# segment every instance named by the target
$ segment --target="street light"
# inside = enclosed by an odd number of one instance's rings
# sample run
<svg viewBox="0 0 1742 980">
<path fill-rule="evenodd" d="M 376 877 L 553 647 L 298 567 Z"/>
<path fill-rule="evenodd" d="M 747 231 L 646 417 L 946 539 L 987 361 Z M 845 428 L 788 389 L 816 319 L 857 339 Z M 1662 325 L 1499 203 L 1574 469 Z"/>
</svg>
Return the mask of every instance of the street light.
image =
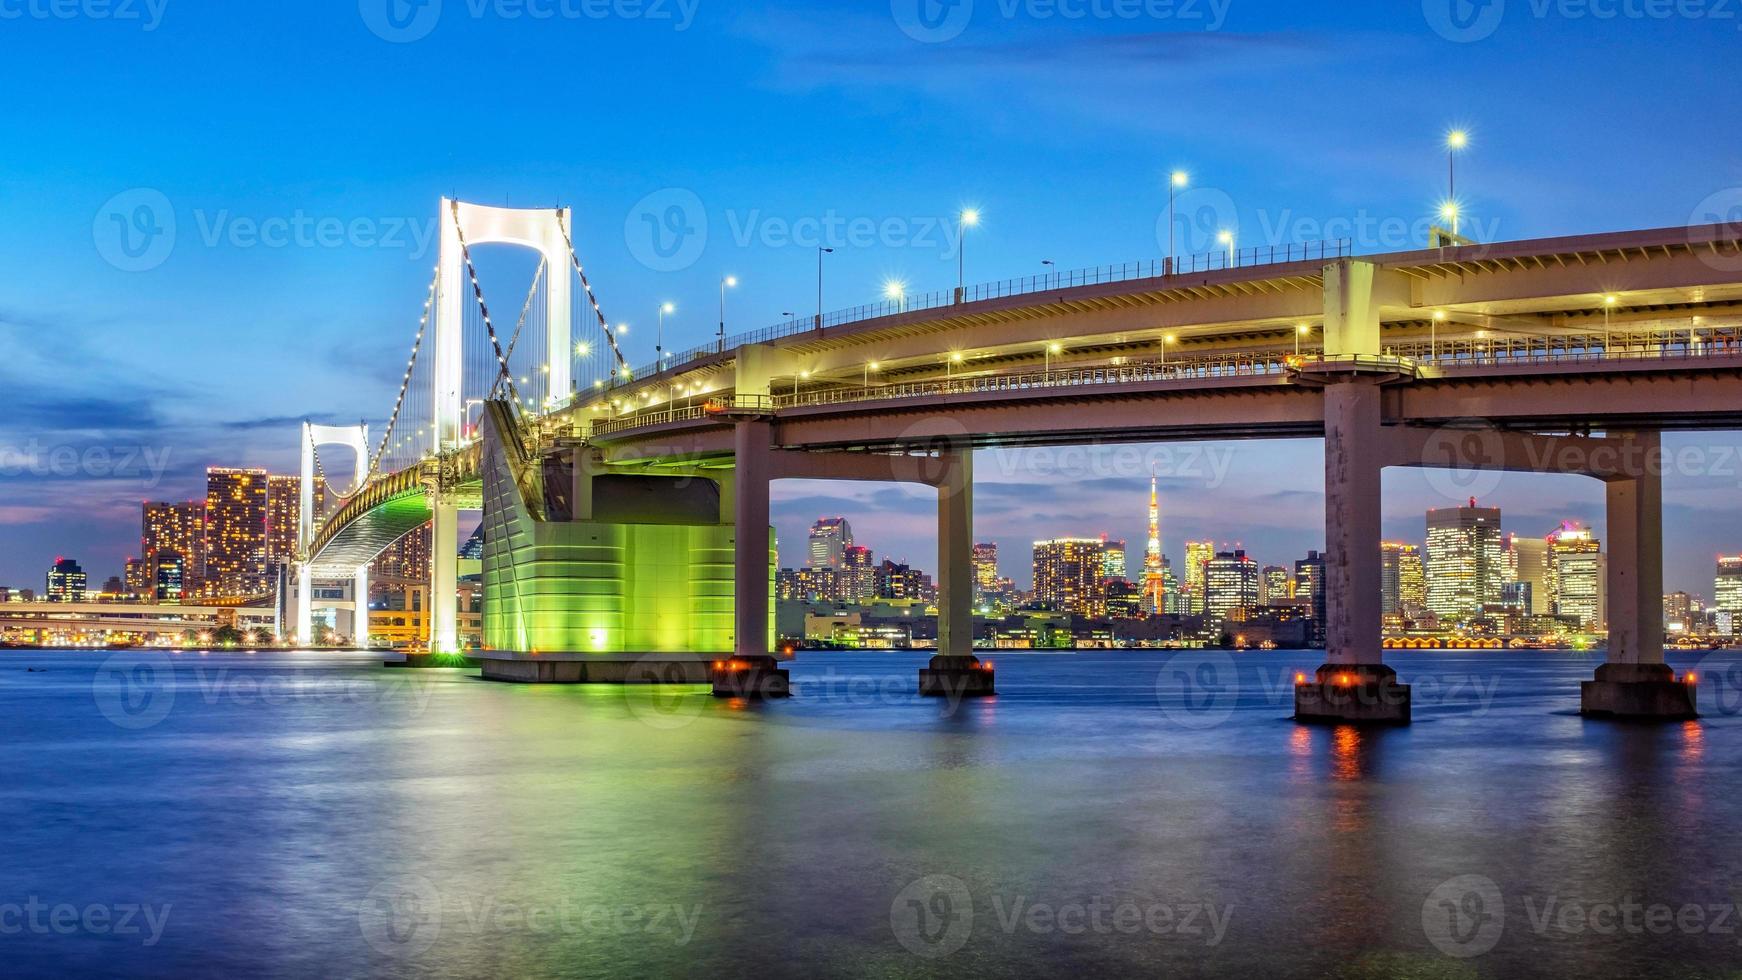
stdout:
<svg viewBox="0 0 1742 980">
<path fill-rule="evenodd" d="M 1162 339 L 1160 363 L 1166 365 L 1166 351 L 1168 345 L 1177 343 L 1177 336 L 1173 334 L 1167 334 Z"/>
<path fill-rule="evenodd" d="M 958 352 L 951 354 L 946 363 L 946 379 L 953 377 L 953 370 L 955 365 L 962 364 L 965 360 L 964 355 Z"/>
<path fill-rule="evenodd" d="M 1446 200 L 1440 207 L 1440 215 L 1442 219 L 1450 222 L 1451 231 L 1454 236 L 1459 235 L 1459 224 L 1461 209 L 1455 200 Z"/>
<path fill-rule="evenodd" d="M 897 303 L 897 312 L 904 312 L 904 306 L 906 283 L 900 280 L 891 278 L 884 282 L 883 294 L 886 300 Z"/>
<path fill-rule="evenodd" d="M 1217 234 L 1218 242 L 1226 247 L 1228 254 L 1228 267 L 1232 268 L 1236 261 L 1235 251 L 1236 245 L 1236 239 L 1234 233 L 1230 230 L 1224 229 Z"/>
<path fill-rule="evenodd" d="M 725 328 L 726 314 L 726 288 L 735 288 L 738 284 L 737 277 L 729 275 L 720 280 L 720 317 L 718 337 L 719 352 L 724 352 L 726 332 Z"/>
<path fill-rule="evenodd" d="M 823 327 L 823 255 L 832 254 L 835 249 L 819 246 L 818 253 L 817 300 L 817 311 L 815 328 L 820 331 Z"/>
<path fill-rule="evenodd" d="M 1061 354 L 1064 350 L 1063 345 L 1057 342 L 1053 342 L 1046 345 L 1045 350 L 1045 374 L 1050 379 L 1051 366 L 1050 366 L 1052 357 Z"/>
<path fill-rule="evenodd" d="M 1189 180 L 1189 175 L 1181 170 L 1174 170 L 1170 176 L 1169 185 L 1168 240 L 1168 258 L 1166 272 L 1172 274 L 1176 256 L 1175 243 L 1175 202 L 1177 190 L 1187 187 Z"/>
<path fill-rule="evenodd" d="M 870 386 L 869 380 L 871 373 L 880 371 L 880 363 L 876 361 L 869 361 L 865 363 L 864 379 L 863 386 L 868 390 Z"/>
<path fill-rule="evenodd" d="M 663 323 L 666 315 L 675 311 L 675 305 L 667 301 L 659 307 L 658 329 L 656 335 L 656 360 L 655 371 L 663 370 L 665 356 L 663 349 Z"/>
<path fill-rule="evenodd" d="M 1052 270 L 1048 275 L 1049 285 L 1056 275 L 1056 266 L 1053 260 L 1046 259 L 1041 261 L 1042 265 Z"/>
<path fill-rule="evenodd" d="M 977 226 L 980 220 L 980 212 L 974 208 L 967 208 L 961 211 L 959 218 L 957 247 L 958 253 L 958 279 L 957 302 L 961 304 L 965 299 L 965 235 L 968 228 Z"/>
<path fill-rule="evenodd" d="M 1605 331 L 1604 355 L 1607 356 L 1610 350 L 1611 322 L 1612 311 L 1619 301 L 1619 297 L 1611 294 L 1604 297 Z"/>
<path fill-rule="evenodd" d="M 1446 145 L 1448 160 L 1448 199 L 1456 200 L 1455 177 L 1455 164 L 1456 154 L 1468 147 L 1469 137 L 1467 131 L 1460 129 L 1454 129 L 1447 134 Z"/>
<path fill-rule="evenodd" d="M 1297 326 L 1295 333 L 1295 353 L 1298 359 L 1301 353 L 1301 338 L 1310 333 L 1310 325 L 1303 323 Z"/>
<path fill-rule="evenodd" d="M 1447 320 L 1447 313 L 1442 310 L 1434 312 L 1430 325 L 1430 359 L 1437 360 L 1437 329 L 1439 324 Z"/>
</svg>

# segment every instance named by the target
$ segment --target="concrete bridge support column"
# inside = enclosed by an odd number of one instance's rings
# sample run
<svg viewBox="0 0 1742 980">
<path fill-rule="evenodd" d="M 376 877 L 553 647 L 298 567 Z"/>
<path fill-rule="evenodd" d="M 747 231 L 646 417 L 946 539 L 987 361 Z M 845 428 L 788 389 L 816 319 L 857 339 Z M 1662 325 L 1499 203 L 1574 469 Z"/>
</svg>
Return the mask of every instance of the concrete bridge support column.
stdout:
<svg viewBox="0 0 1742 980">
<path fill-rule="evenodd" d="M 938 653 L 920 673 L 920 695 L 952 698 L 986 696 L 994 694 L 994 677 L 991 667 L 973 656 L 973 507 L 972 502 L 973 460 L 971 448 L 946 451 L 940 455 L 941 478 L 937 483 L 939 523 L 939 587 Z"/>
<path fill-rule="evenodd" d="M 430 640 L 429 652 L 433 654 L 454 654 L 460 652 L 457 600 L 458 588 L 458 506 L 452 499 L 438 493 L 432 503 L 431 584 L 429 599 Z"/>
<path fill-rule="evenodd" d="M 369 649 L 369 591 L 370 587 L 369 566 L 362 566 L 355 571 L 353 578 L 353 621 L 352 628 L 353 640 L 358 649 Z"/>
<path fill-rule="evenodd" d="M 735 470 L 732 482 L 734 537 L 734 654 L 731 659 L 714 665 L 711 677 L 715 697 L 783 697 L 789 695 L 788 672 L 779 668 L 770 650 L 772 575 L 770 557 L 770 490 L 772 478 L 772 427 L 765 418 L 740 420 L 735 426 Z"/>
<path fill-rule="evenodd" d="M 295 570 L 296 579 L 295 636 L 297 644 L 305 648 L 313 645 L 313 627 L 312 594 L 313 581 L 311 568 L 306 564 L 298 564 Z"/>
<path fill-rule="evenodd" d="M 1325 387 L 1326 545 L 1324 564 L 1326 663 L 1295 686 L 1296 719 L 1305 722 L 1406 724 L 1410 719 L 1410 688 L 1397 683 L 1395 671 L 1383 664 L 1381 593 L 1381 474 L 1386 461 L 1379 383 L 1359 379 L 1332 384 Z"/>
<path fill-rule="evenodd" d="M 1679 681 L 1664 659 L 1662 604 L 1662 465 L 1660 436 L 1654 432 L 1634 434 L 1628 441 L 1627 476 L 1606 480 L 1608 555 L 1607 577 L 1608 661 L 1597 669 L 1594 680 L 1582 683 L 1581 710 L 1585 716 L 1677 720 L 1697 717 L 1695 686 Z"/>
</svg>

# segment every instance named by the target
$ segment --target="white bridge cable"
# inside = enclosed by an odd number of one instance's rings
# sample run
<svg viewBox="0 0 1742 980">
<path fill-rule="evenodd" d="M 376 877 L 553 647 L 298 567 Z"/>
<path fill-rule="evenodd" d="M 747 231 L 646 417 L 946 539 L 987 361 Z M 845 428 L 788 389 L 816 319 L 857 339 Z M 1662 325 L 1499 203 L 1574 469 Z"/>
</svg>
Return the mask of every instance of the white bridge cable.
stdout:
<svg viewBox="0 0 1742 980">
<path fill-rule="evenodd" d="M 420 411 L 427 418 L 418 389 L 426 386 L 413 386 L 412 381 L 420 360 L 421 348 L 431 319 L 433 306 L 440 286 L 440 271 L 438 266 L 427 291 L 416 336 L 398 394 L 376 450 L 369 462 L 365 482 L 380 473 L 398 469 L 397 464 L 384 471 L 382 464 L 387 458 L 397 462 L 405 456 L 400 447 L 409 447 L 408 437 L 400 431 L 407 418 L 408 403 L 411 409 L 410 420 L 419 420 Z M 317 449 L 316 459 L 318 467 L 319 459 Z"/>
</svg>

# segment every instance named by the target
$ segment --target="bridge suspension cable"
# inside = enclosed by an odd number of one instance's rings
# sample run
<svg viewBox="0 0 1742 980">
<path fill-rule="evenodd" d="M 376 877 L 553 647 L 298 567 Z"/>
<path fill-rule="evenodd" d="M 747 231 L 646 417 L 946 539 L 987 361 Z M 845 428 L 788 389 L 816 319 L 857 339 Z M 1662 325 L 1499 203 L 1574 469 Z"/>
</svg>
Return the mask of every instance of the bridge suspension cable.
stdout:
<svg viewBox="0 0 1742 980">
<path fill-rule="evenodd" d="M 408 397 L 413 391 L 412 381 L 416 370 L 440 283 L 440 272 L 438 267 L 430 283 L 420 318 L 419 326 L 395 403 L 377 448 L 369 462 L 366 479 L 371 479 L 382 470 L 382 462 L 395 450 L 410 444 L 410 439 L 397 435 L 408 404 Z M 418 403 L 422 400 L 413 396 L 411 400 Z M 319 459 L 317 450 L 316 458 L 318 466 Z M 404 456 L 402 451 L 396 458 Z"/>
<path fill-rule="evenodd" d="M 605 315 L 575 250 L 569 229 L 559 216 L 558 222 L 572 266 L 590 303 L 599 328 L 616 361 L 609 369 L 612 376 L 631 367 L 623 354 L 619 345 L 618 338 Z M 596 386 L 603 382 L 596 382 Z"/>
</svg>

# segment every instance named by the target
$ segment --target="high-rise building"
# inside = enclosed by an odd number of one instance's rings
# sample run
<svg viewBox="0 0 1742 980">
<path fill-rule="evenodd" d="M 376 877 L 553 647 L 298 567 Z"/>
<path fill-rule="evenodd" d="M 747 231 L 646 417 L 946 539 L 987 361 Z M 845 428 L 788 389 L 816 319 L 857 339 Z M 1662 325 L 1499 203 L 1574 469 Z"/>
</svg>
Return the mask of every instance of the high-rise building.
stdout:
<svg viewBox="0 0 1742 980">
<path fill-rule="evenodd" d="M 842 600 L 851 603 L 867 603 L 878 597 L 878 569 L 873 563 L 873 551 L 867 547 L 853 545 L 846 548 L 843 555 L 842 582 Z"/>
<path fill-rule="evenodd" d="M 1528 595 L 1530 608 L 1525 611 L 1533 616 L 1550 613 L 1548 583 L 1548 541 L 1539 538 L 1507 534 L 1505 538 L 1507 580 L 1528 587 L 1520 592 Z"/>
<path fill-rule="evenodd" d="M 1157 478 L 1152 467 L 1152 474 L 1148 514 L 1148 534 L 1146 543 L 1143 585 L 1143 605 L 1147 613 L 1156 614 L 1169 612 L 1167 598 L 1170 591 L 1165 580 L 1169 576 L 1164 573 L 1167 562 L 1162 550 L 1161 540 L 1159 499 Z"/>
<path fill-rule="evenodd" d="M 186 561 L 182 556 L 174 552 L 164 552 L 152 563 L 155 579 L 150 590 L 150 596 L 159 603 L 181 603 L 185 598 Z"/>
<path fill-rule="evenodd" d="M 997 545 L 989 542 L 974 544 L 972 555 L 976 606 L 987 605 L 991 596 L 999 591 L 999 583 Z"/>
<path fill-rule="evenodd" d="M 1664 595 L 1663 603 L 1663 616 L 1666 632 L 1681 634 L 1691 632 L 1694 604 L 1691 596 L 1685 592 L 1678 591 Z"/>
<path fill-rule="evenodd" d="M 1713 598 L 1713 607 L 1716 611 L 1729 613 L 1736 617 L 1742 617 L 1742 556 L 1721 556 L 1717 559 Z"/>
<path fill-rule="evenodd" d="M 1103 558 L 1102 578 L 1110 580 L 1125 580 L 1127 576 L 1127 560 L 1126 541 L 1109 540 L 1108 535 L 1102 534 L 1101 539 Z"/>
<path fill-rule="evenodd" d="M 1176 575 L 1171 566 L 1171 561 L 1164 556 L 1161 561 L 1161 569 L 1160 574 L 1162 582 L 1160 593 L 1162 600 L 1161 612 L 1166 615 L 1184 616 L 1189 614 L 1188 604 Z"/>
<path fill-rule="evenodd" d="M 1092 617 L 1102 616 L 1106 600 L 1103 550 L 1099 539 L 1067 538 L 1035 542 L 1033 552 L 1034 593 L 1037 604 L 1054 610 Z"/>
<path fill-rule="evenodd" d="M 1242 550 L 1219 553 L 1205 564 L 1205 612 L 1215 623 L 1242 622 L 1259 606 L 1260 576 L 1258 565 Z"/>
<path fill-rule="evenodd" d="M 1582 629 L 1598 630 L 1606 627 L 1606 558 L 1601 551 L 1601 543 L 1590 529 L 1572 521 L 1566 521 L 1546 538 L 1549 561 L 1548 579 L 1555 615 L 1574 618 Z"/>
<path fill-rule="evenodd" d="M 267 480 L 267 513 L 266 520 L 267 562 L 272 565 L 287 565 L 295 563 L 301 511 L 301 477 L 272 475 Z M 314 511 L 318 516 L 324 507 L 325 482 L 316 480 L 313 487 Z"/>
<path fill-rule="evenodd" d="M 844 517 L 821 518 L 812 527 L 809 533 L 809 567 L 815 569 L 827 568 L 840 569 L 845 565 L 846 549 L 852 546 L 854 542 L 850 525 Z"/>
<path fill-rule="evenodd" d="M 1423 598 L 1422 565 L 1417 546 L 1399 542 L 1382 542 L 1381 547 L 1381 579 L 1382 615 L 1391 616 L 1406 615 L 1413 602 L 1413 609 L 1420 610 Z"/>
<path fill-rule="evenodd" d="M 370 568 L 370 578 L 391 583 L 390 588 L 398 587 L 400 583 L 426 583 L 430 581 L 433 534 L 433 525 L 427 523 L 398 540 L 379 556 Z"/>
<path fill-rule="evenodd" d="M 885 559 L 876 571 L 876 586 L 875 593 L 877 598 L 893 600 L 921 600 L 925 598 L 926 575 L 904 563 L 899 563 Z"/>
<path fill-rule="evenodd" d="M 181 570 L 186 588 L 194 589 L 203 573 L 205 554 L 205 500 L 179 502 L 146 502 L 142 508 L 141 555 L 147 566 L 144 571 L 145 592 L 154 591 L 157 579 L 156 562 L 161 555 L 172 554 L 182 558 Z"/>
<path fill-rule="evenodd" d="M 1426 585 L 1427 608 L 1443 621 L 1461 621 L 1479 616 L 1485 605 L 1500 604 L 1504 573 L 1500 508 L 1477 507 L 1473 498 L 1468 506 L 1428 510 L 1426 519 L 1427 539 Z"/>
<path fill-rule="evenodd" d="M 1295 570 L 1293 586 L 1295 603 L 1305 607 L 1313 624 L 1315 642 L 1322 643 L 1325 635 L 1326 621 L 1326 591 L 1324 561 L 1323 554 L 1310 550 L 1306 558 L 1295 562 Z"/>
<path fill-rule="evenodd" d="M 88 595 L 88 586 L 86 573 L 76 561 L 63 557 L 58 557 L 46 576 L 45 598 L 50 602 L 84 602 Z"/>
<path fill-rule="evenodd" d="M 1293 599 L 1293 591 L 1291 587 L 1292 576 L 1289 570 L 1283 567 L 1274 565 L 1264 567 L 1261 572 L 1261 605 L 1285 605 Z"/>
<path fill-rule="evenodd" d="M 1400 613 L 1410 616 L 1418 616 L 1426 611 L 1426 579 L 1423 559 L 1419 549 L 1412 546 L 1398 557 L 1398 592 Z"/>
<path fill-rule="evenodd" d="M 144 558 L 128 558 L 124 565 L 124 579 L 127 592 L 132 595 L 141 596 L 148 596 L 153 589 L 151 562 Z"/>
<path fill-rule="evenodd" d="M 241 598 L 262 595 L 270 589 L 267 573 L 267 472 L 260 469 L 210 468 L 207 472 L 207 495 L 205 511 L 205 572 L 203 577 L 205 593 L 212 598 Z"/>
<path fill-rule="evenodd" d="M 1207 564 L 1215 555 L 1215 543 L 1210 541 L 1188 542 L 1186 544 L 1186 573 L 1184 587 L 1189 593 L 1190 613 L 1194 615 L 1202 614 L 1206 608 L 1205 568 Z"/>
</svg>

